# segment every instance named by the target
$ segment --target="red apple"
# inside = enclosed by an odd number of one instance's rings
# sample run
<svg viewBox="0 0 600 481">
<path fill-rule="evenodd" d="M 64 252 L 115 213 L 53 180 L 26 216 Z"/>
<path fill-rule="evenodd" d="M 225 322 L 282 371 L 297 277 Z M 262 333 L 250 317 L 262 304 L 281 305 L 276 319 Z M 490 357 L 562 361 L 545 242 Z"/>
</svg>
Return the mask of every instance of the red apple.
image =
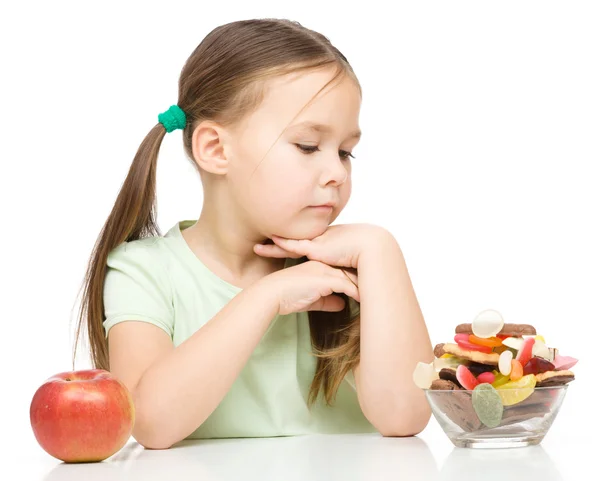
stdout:
<svg viewBox="0 0 600 481">
<path fill-rule="evenodd" d="M 47 379 L 35 392 L 30 407 L 30 419 L 32 428 L 37 441 L 46 452 L 56 458 L 68 463 L 93 462 L 102 461 L 120 450 L 130 438 L 135 420 L 135 410 L 132 397 L 126 386 L 108 371 L 100 369 L 90 369 L 59 373 Z"/>
</svg>

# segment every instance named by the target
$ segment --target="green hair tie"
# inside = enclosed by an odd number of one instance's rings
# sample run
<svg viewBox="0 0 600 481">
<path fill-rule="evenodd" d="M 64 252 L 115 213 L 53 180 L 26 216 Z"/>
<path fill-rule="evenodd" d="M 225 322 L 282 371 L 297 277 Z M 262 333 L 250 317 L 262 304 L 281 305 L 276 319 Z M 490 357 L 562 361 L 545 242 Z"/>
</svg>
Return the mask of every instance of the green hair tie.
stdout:
<svg viewBox="0 0 600 481">
<path fill-rule="evenodd" d="M 184 112 L 180 107 L 176 105 L 172 105 L 168 110 L 158 115 L 158 121 L 163 124 L 167 132 L 168 133 L 174 130 L 179 129 L 183 129 L 186 124 L 186 116 Z"/>
</svg>

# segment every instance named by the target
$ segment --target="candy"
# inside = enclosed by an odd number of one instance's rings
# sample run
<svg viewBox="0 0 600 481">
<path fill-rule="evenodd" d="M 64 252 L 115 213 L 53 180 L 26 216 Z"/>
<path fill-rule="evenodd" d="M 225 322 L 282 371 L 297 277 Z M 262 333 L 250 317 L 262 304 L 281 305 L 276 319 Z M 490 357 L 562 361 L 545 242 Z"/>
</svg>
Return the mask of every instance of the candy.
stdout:
<svg viewBox="0 0 600 481">
<path fill-rule="evenodd" d="M 502 315 L 496 310 L 489 309 L 481 312 L 474 319 L 471 326 L 473 334 L 480 338 L 488 338 L 494 336 L 499 333 L 504 325 L 504 321 Z"/>
<path fill-rule="evenodd" d="M 534 338 L 535 339 L 539 341 L 540 341 L 545 344 L 546 343 L 545 338 L 541 335 L 535 335 Z"/>
<path fill-rule="evenodd" d="M 482 423 L 489 428 L 497 427 L 500 423 L 503 415 L 504 407 L 502 399 L 496 389 L 490 383 L 483 383 L 476 386 L 472 394 L 472 404 L 475 412 Z"/>
<path fill-rule="evenodd" d="M 446 358 L 442 357 L 440 358 L 435 358 L 433 362 L 433 366 L 436 371 L 439 371 L 444 368 L 451 368 L 456 369 L 459 364 L 466 362 L 456 357 L 450 357 Z"/>
<path fill-rule="evenodd" d="M 439 357 L 442 358 L 455 358 L 456 356 L 450 353 L 446 353 Z"/>
<path fill-rule="evenodd" d="M 542 336 L 536 336 L 534 344 L 532 350 L 532 356 L 536 356 L 541 357 L 550 361 L 552 360 L 550 350 L 546 345 L 544 341 L 537 338 Z"/>
<path fill-rule="evenodd" d="M 492 386 L 497 387 L 501 385 L 505 384 L 510 381 L 510 377 L 507 375 L 505 375 L 498 373 L 495 378 L 494 382 L 492 382 Z"/>
<path fill-rule="evenodd" d="M 512 337 L 508 337 L 502 341 L 502 344 L 510 348 L 517 350 L 517 351 L 522 347 L 524 340 L 523 338 Z"/>
<path fill-rule="evenodd" d="M 551 371 L 555 370 L 555 365 L 549 361 L 543 358 L 534 356 L 530 360 L 523 368 L 523 375 L 534 374 L 538 374 L 542 372 Z"/>
<path fill-rule="evenodd" d="M 483 346 L 471 343 L 472 342 L 461 340 L 463 339 L 459 339 L 457 342 L 458 346 L 462 348 L 463 349 L 470 351 L 477 351 L 485 353 L 489 353 L 488 354 L 492 352 L 492 348 L 487 346 Z"/>
<path fill-rule="evenodd" d="M 467 333 L 458 333 L 454 335 L 454 340 L 457 344 L 460 340 L 467 342 L 469 341 L 469 334 Z"/>
<path fill-rule="evenodd" d="M 511 368 L 510 377 L 511 381 L 517 381 L 523 377 L 523 366 L 520 361 L 514 359 L 512 360 L 511 361 Z"/>
<path fill-rule="evenodd" d="M 496 337 L 491 337 L 486 339 L 478 337 L 474 335 L 469 335 L 468 341 L 474 344 L 491 347 L 497 347 L 502 345 L 502 340 Z"/>
<path fill-rule="evenodd" d="M 513 354 L 509 349 L 500 354 L 498 364 L 499 370 L 502 375 L 509 376 L 511 372 L 512 365 L 511 365 L 513 358 Z"/>
<path fill-rule="evenodd" d="M 484 372 L 480 374 L 476 378 L 479 383 L 486 383 L 490 384 L 494 382 L 495 381 L 495 377 L 493 373 L 491 372 Z"/>
<path fill-rule="evenodd" d="M 457 379 L 462 386 L 467 390 L 471 390 L 475 388 L 479 383 L 475 377 L 465 365 L 459 365 L 456 371 L 456 375 Z"/>
<path fill-rule="evenodd" d="M 424 389 L 429 389 L 434 379 L 439 379 L 439 375 L 434 368 L 432 363 L 418 362 L 416 367 L 413 373 L 413 381 L 419 388 Z"/>
<path fill-rule="evenodd" d="M 529 337 L 524 340 L 523 344 L 516 357 L 523 367 L 532 357 L 532 349 L 535 342 L 535 338 Z"/>
<path fill-rule="evenodd" d="M 578 361 L 578 359 L 568 356 L 562 356 L 557 353 L 554 358 L 553 362 L 556 370 L 565 370 L 569 369 L 575 365 Z"/>
<path fill-rule="evenodd" d="M 536 383 L 536 378 L 534 374 L 529 374 L 516 381 L 511 381 L 496 387 L 496 389 L 502 400 L 503 405 L 506 406 L 512 405 L 521 402 L 533 394 Z"/>
</svg>

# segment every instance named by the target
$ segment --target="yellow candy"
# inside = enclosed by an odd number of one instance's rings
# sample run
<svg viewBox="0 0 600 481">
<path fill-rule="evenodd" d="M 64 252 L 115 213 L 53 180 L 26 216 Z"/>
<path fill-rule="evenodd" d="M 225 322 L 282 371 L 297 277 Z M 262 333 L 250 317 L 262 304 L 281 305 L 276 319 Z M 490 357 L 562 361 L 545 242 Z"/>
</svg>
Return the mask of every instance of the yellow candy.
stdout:
<svg viewBox="0 0 600 481">
<path fill-rule="evenodd" d="M 506 376 L 499 373 L 495 372 L 495 380 L 492 384 L 493 387 L 497 387 L 507 383 L 511 380 L 509 375 Z"/>
<path fill-rule="evenodd" d="M 534 374 L 528 374 L 515 381 L 510 381 L 496 387 L 497 390 L 502 400 L 503 406 L 509 406 L 521 402 L 530 396 L 534 391 L 536 383 L 536 378 Z"/>
<path fill-rule="evenodd" d="M 546 342 L 543 336 L 541 335 L 537 335 L 533 338 L 536 340 L 538 340 L 544 343 Z"/>
<path fill-rule="evenodd" d="M 442 358 L 452 358 L 457 356 L 453 356 L 455 355 L 448 353 L 446 353 L 439 357 Z"/>
</svg>

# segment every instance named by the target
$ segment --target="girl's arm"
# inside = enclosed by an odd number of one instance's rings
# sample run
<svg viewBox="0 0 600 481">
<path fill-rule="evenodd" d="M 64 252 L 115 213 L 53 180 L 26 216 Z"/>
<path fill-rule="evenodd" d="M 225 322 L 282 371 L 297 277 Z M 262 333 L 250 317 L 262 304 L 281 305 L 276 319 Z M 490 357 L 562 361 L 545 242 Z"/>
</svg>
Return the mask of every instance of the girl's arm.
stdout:
<svg viewBox="0 0 600 481">
<path fill-rule="evenodd" d="M 432 346 L 422 313 L 415 295 L 402 252 L 393 236 L 388 233 L 361 253 L 358 260 L 358 283 L 361 301 L 360 364 L 353 370 L 361 407 L 366 417 L 383 435 L 396 436 L 413 435 L 423 430 L 430 418 L 431 411 L 423 392 L 413 383 L 412 374 L 418 361 L 433 362 Z"/>
<path fill-rule="evenodd" d="M 133 435 L 140 444 L 151 449 L 166 449 L 187 436 L 205 421 L 223 399 L 264 334 L 273 318 L 277 315 L 279 306 L 271 292 L 259 281 L 238 294 L 218 313 L 200 329 L 174 349 L 169 338 L 165 341 L 171 346 L 153 362 L 131 389 L 136 409 L 136 416 Z M 114 326 L 109 333 L 113 348 L 110 353 L 112 370 L 113 351 L 120 361 L 116 369 L 118 374 L 123 373 L 122 377 L 131 379 L 132 359 L 141 358 L 143 354 L 137 356 L 130 351 L 147 349 L 159 344 L 157 339 L 135 339 L 135 343 L 131 342 L 131 325 L 119 332 L 119 326 L 132 323 L 125 322 Z M 158 327 L 155 336 L 167 336 Z M 122 351 L 127 350 L 127 344 L 132 345 L 127 356 Z M 124 363 L 126 357 L 131 360 Z M 140 329 L 136 333 L 145 332 Z"/>
</svg>

